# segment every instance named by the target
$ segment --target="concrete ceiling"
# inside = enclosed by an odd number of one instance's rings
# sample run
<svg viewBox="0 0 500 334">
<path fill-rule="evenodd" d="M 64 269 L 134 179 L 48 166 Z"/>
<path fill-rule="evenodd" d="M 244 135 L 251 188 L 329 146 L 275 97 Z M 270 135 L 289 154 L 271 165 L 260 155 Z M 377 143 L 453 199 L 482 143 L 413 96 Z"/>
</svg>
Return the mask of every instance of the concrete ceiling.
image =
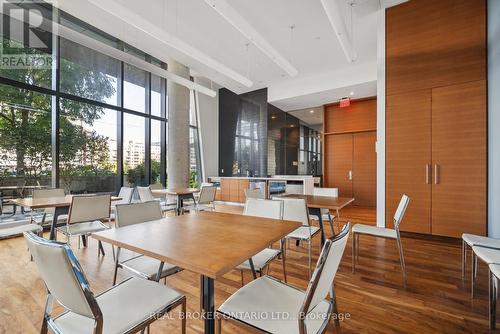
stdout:
<svg viewBox="0 0 500 334">
<path fill-rule="evenodd" d="M 75 16 L 163 61 L 174 59 L 193 69 L 198 75 L 203 76 L 239 94 L 265 87 L 269 87 L 269 102 L 287 111 L 333 102 L 353 90 L 356 98 L 375 95 L 376 87 L 377 24 L 380 10 L 389 1 L 374 0 L 333 0 L 341 2 L 347 26 L 351 28 L 351 8 L 348 3 L 353 2 L 352 11 L 353 43 L 358 56 L 355 62 L 348 62 L 337 39 L 320 0 L 225 0 L 240 19 L 236 24 L 213 8 L 209 3 L 217 4 L 217 0 L 208 1 L 202 0 L 58 0 L 58 7 Z M 258 35 L 299 72 L 293 78 L 256 43 L 252 43 L 240 28 L 242 24 Z"/>
</svg>

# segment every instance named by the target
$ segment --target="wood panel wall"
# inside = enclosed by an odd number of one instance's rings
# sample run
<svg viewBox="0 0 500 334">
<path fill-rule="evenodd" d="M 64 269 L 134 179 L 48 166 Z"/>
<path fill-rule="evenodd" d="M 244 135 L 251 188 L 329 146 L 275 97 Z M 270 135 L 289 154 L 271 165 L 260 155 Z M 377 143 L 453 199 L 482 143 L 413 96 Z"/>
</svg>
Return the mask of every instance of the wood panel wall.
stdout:
<svg viewBox="0 0 500 334">
<path fill-rule="evenodd" d="M 486 0 L 412 0 L 386 10 L 386 94 L 390 95 L 406 92 L 432 88 L 465 82 L 481 80 L 486 79 Z"/>
<path fill-rule="evenodd" d="M 345 108 L 340 108 L 338 103 L 325 106 L 324 117 L 324 134 L 343 133 L 348 133 L 364 131 L 376 131 L 376 98 L 369 98 L 371 99 L 356 100 L 352 101 L 350 106 Z"/>
<path fill-rule="evenodd" d="M 386 15 L 386 207 L 387 226 L 392 226 L 392 216 L 402 193 L 408 193 L 411 199 L 401 230 L 457 237 L 463 232 L 484 234 L 486 230 L 486 104 L 485 82 L 486 78 L 486 0 L 412 0 L 387 10 Z M 436 185 L 436 164 L 440 180 Z"/>
</svg>

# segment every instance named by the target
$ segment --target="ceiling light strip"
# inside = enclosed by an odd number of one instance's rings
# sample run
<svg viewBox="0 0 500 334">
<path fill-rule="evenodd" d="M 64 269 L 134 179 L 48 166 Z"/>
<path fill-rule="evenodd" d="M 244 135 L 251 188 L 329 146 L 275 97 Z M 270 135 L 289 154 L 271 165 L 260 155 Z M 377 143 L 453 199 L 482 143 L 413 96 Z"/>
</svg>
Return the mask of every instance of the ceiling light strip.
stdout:
<svg viewBox="0 0 500 334">
<path fill-rule="evenodd" d="M 246 87 L 252 87 L 253 83 L 250 79 L 240 74 L 195 48 L 152 23 L 146 20 L 142 17 L 113 0 L 87 0 L 92 4 L 121 20 L 126 24 L 131 26 L 139 30 L 153 38 L 159 42 L 168 46 L 205 65 L 232 80 Z"/>
<path fill-rule="evenodd" d="M 204 0 L 209 5 L 225 19 L 229 23 L 248 39 L 253 44 L 289 75 L 289 76 L 294 77 L 298 75 L 298 70 L 283 56 L 244 18 L 232 7 L 224 0 Z"/>
</svg>

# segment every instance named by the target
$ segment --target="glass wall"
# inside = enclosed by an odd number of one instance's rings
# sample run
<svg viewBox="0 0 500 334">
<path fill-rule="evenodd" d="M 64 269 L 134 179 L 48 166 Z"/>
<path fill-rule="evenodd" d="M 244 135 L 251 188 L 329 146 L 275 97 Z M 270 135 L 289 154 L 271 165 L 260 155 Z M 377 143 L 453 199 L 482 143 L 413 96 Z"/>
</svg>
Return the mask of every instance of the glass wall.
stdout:
<svg viewBox="0 0 500 334">
<path fill-rule="evenodd" d="M 47 95 L 6 85 L 0 84 L 0 186 L 17 186 L 10 190 L 2 190 L 3 196 L 12 196 L 23 195 L 24 187 L 28 185 L 42 185 L 47 186 L 51 184 L 52 159 L 51 132 L 51 97 Z"/>
<path fill-rule="evenodd" d="M 153 183 L 166 183 L 167 80 L 61 37 L 53 38 L 51 32 L 30 28 L 47 42 L 47 47 L 42 49 L 26 47 L 21 38 L 4 30 L 1 39 L 2 53 L 14 57 L 29 56 L 41 60 L 25 67 L 0 65 L 0 186 L 10 186 L 37 185 L 62 187 L 71 193 L 117 192 L 122 185 L 147 185 Z M 107 44 L 139 57 L 161 68 L 167 68 L 165 64 L 63 12 L 58 11 L 61 24 Z M 192 111 L 190 130 L 190 165 L 195 183 L 201 178 L 197 119 Z M 53 15 L 46 5 L 34 4 L 50 19 Z M 54 53 L 60 64 L 50 64 Z M 26 28 L 21 24 L 19 32 Z"/>
<path fill-rule="evenodd" d="M 320 133 L 317 131 L 305 125 L 300 125 L 300 135 L 299 158 L 299 174 L 315 175 L 322 175 L 321 162 L 321 146 Z"/>
</svg>

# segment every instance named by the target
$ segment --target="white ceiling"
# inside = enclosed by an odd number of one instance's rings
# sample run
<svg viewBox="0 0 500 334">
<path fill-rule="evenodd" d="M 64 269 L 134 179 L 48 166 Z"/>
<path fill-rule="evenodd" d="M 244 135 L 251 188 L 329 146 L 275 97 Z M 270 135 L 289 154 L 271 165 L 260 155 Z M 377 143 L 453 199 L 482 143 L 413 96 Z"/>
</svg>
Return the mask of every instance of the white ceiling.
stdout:
<svg viewBox="0 0 500 334">
<path fill-rule="evenodd" d="M 377 19 L 381 4 L 380 0 L 354 0 L 352 25 L 354 32 L 353 44 L 359 57 L 354 63 L 348 62 L 329 22 L 320 0 L 225 0 L 231 7 L 283 57 L 298 70 L 298 75 L 292 79 L 280 66 L 254 45 L 250 44 L 247 51 L 248 39 L 204 0 L 57 0 L 60 8 L 110 34 L 166 62 L 173 58 L 191 68 L 195 72 L 239 94 L 265 87 L 269 87 L 269 101 L 278 107 L 288 111 L 332 102 L 354 90 L 356 99 L 376 93 Z M 350 27 L 350 9 L 348 3 L 353 0 L 332 0 L 342 2 L 348 27 Z M 251 81 L 254 85 L 246 87 L 241 80 L 235 80 L 234 73 Z M 175 47 L 177 42 L 191 47 L 190 52 L 183 52 Z M 295 26 L 291 35 L 290 25 Z"/>
</svg>

